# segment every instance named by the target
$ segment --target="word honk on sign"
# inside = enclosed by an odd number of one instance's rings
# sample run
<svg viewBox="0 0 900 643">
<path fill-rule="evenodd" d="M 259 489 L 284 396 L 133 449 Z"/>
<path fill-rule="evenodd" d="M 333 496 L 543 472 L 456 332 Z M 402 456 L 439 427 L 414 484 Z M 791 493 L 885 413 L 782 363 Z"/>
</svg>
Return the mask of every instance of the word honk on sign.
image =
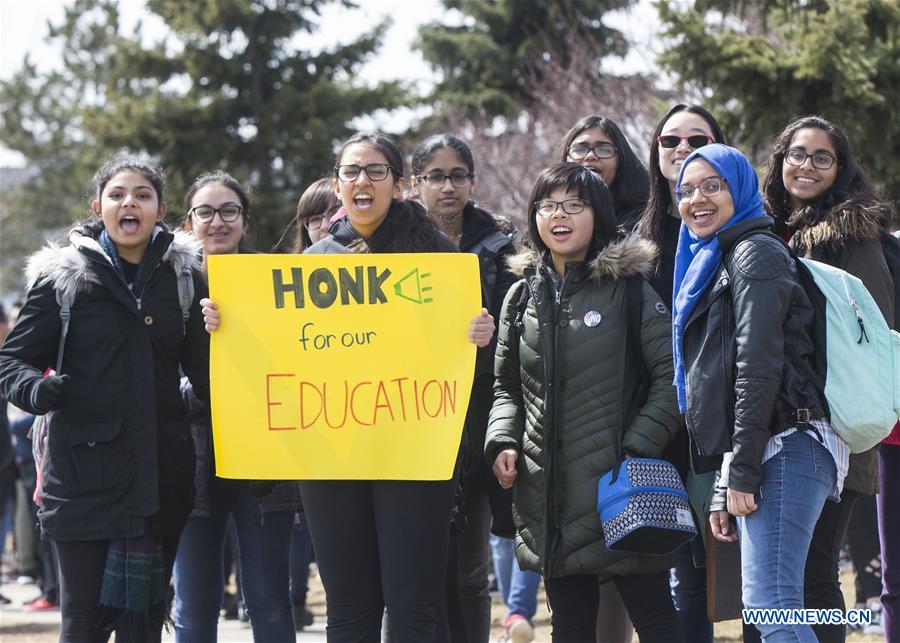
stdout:
<svg viewBox="0 0 900 643">
<path fill-rule="evenodd" d="M 383 254 L 375 255 L 256 255 L 210 256 L 209 264 L 211 298 L 218 303 L 222 318 L 220 329 L 212 335 L 211 354 L 212 415 L 217 474 L 228 478 L 267 479 L 386 479 L 441 480 L 451 478 L 471 389 L 476 348 L 467 339 L 468 326 L 481 307 L 477 257 L 467 254 Z"/>
</svg>

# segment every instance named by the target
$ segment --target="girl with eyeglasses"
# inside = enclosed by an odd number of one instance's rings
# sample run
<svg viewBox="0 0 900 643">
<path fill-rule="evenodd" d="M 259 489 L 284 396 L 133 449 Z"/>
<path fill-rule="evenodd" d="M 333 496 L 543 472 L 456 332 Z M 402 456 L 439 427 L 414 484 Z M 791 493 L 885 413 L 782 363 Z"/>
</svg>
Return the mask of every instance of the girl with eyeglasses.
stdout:
<svg viewBox="0 0 900 643">
<path fill-rule="evenodd" d="M 878 304 L 888 323 L 893 327 L 895 311 L 895 286 L 882 249 L 880 235 L 886 235 L 893 208 L 879 197 L 867 176 L 854 157 L 848 137 L 839 127 L 818 116 L 807 116 L 790 123 L 778 137 L 768 163 L 764 186 L 766 205 L 779 231 L 799 256 L 811 258 L 841 268 L 861 279 Z M 872 495 L 878 491 L 878 451 L 876 447 L 868 451 L 851 455 L 849 469 L 839 503 L 827 501 L 818 520 L 806 564 L 805 607 L 817 609 L 844 609 L 838 576 L 839 551 L 857 498 L 861 495 Z M 845 625 L 817 625 L 813 627 L 821 641 L 844 641 Z M 900 613 L 887 614 L 891 608 L 899 609 L 900 586 L 893 587 L 894 604 L 886 603 L 885 619 L 900 627 Z M 896 430 L 888 439 L 888 444 L 900 444 Z M 898 537 L 885 543 L 900 542 Z"/>
<path fill-rule="evenodd" d="M 179 643 L 215 642 L 225 582 L 223 564 L 226 531 L 230 521 L 234 523 L 240 557 L 240 589 L 255 641 L 286 641 L 295 636 L 289 585 L 289 551 L 294 513 L 299 507 L 299 492 L 295 483 L 270 483 L 216 478 L 213 457 L 211 421 L 208 405 L 198 400 L 190 383 L 183 380 L 182 393 L 188 408 L 197 460 L 194 478 L 196 494 L 192 513 L 182 536 L 174 569 L 175 601 L 175 637 Z M 218 171 L 199 176 L 188 189 L 184 199 L 186 218 L 183 226 L 201 242 L 204 273 L 209 255 L 249 252 L 242 245 L 250 220 L 250 202 L 245 188 L 229 174 Z"/>
<path fill-rule="evenodd" d="M 187 374 L 201 399 L 208 399 L 209 337 L 205 336 L 199 301 L 207 289 L 200 273 L 199 243 L 183 231 L 170 232 L 164 224 L 163 173 L 154 163 L 138 157 L 116 157 L 103 166 L 94 178 L 95 196 L 90 205 L 90 218 L 70 229 L 67 245 L 50 244 L 29 259 L 28 296 L 15 327 L 0 351 L 0 393 L 22 410 L 46 417 L 46 443 L 39 469 L 41 537 L 54 543 L 59 567 L 61 623 L 60 641 L 83 643 L 106 641 L 114 630 L 117 642 L 159 641 L 168 610 L 167 589 L 179 539 L 193 502 L 194 452 L 184 403 L 179 390 L 180 368 Z M 179 280 L 188 281 L 196 292 L 184 320 Z M 67 330 L 61 303 L 71 302 Z M 51 368 L 60 372 L 43 376 Z"/>
<path fill-rule="evenodd" d="M 486 641 L 490 638 L 491 602 L 488 584 L 488 567 L 489 537 L 492 525 L 492 510 L 505 511 L 500 521 L 511 524 L 508 494 L 503 494 L 484 459 L 484 440 L 488 415 L 493 398 L 493 363 L 494 341 L 478 351 L 475 376 L 466 420 L 460 476 L 461 495 L 456 505 L 465 514 L 455 518 L 452 524 L 447 588 L 449 621 L 453 641 Z M 483 306 L 496 318 L 507 292 L 516 279 L 506 265 L 506 259 L 515 253 L 514 233 L 491 214 L 476 206 L 471 197 L 475 186 L 474 159 L 467 144 L 452 134 L 439 134 L 428 138 L 418 144 L 412 155 L 412 189 L 422 200 L 430 217 L 462 251 L 478 254 L 481 273 Z"/>
<path fill-rule="evenodd" d="M 331 219 L 342 205 L 334 191 L 330 178 L 321 178 L 308 187 L 301 196 L 298 202 L 294 224 L 296 228 L 296 237 L 294 245 L 294 252 L 302 253 L 313 244 L 330 235 Z"/>
<path fill-rule="evenodd" d="M 390 481 L 386 480 L 300 481 L 300 491 L 327 599 L 327 636 L 329 643 L 378 640 L 385 606 L 389 612 L 392 632 L 398 641 L 441 643 L 449 641 L 445 592 L 451 506 L 457 482 L 454 477 L 447 481 Z M 380 133 L 358 133 L 343 143 L 336 157 L 332 186 L 348 215 L 331 225 L 331 235 L 312 245 L 305 253 L 333 254 L 402 252 L 406 253 L 457 252 L 457 248 L 436 226 L 420 203 L 402 198 L 405 185 L 403 156 L 390 138 Z M 490 344 L 495 325 L 486 308 L 472 322 L 467 336 L 479 348 Z M 205 298 L 203 310 L 209 332 L 215 332 L 222 320 L 215 303 Z"/>
<path fill-rule="evenodd" d="M 551 611 L 553 643 L 595 641 L 600 582 L 614 581 L 642 642 L 657 641 L 678 642 L 683 640 L 669 590 L 668 573 L 673 557 L 616 552 L 606 547 L 597 510 L 598 479 L 619 464 L 619 455 L 657 457 L 682 425 L 674 394 L 669 313 L 647 280 L 655 266 L 656 250 L 653 243 L 634 235 L 618 238 L 612 198 L 605 183 L 585 166 L 561 162 L 541 171 L 531 192 L 527 216 L 531 248 L 517 255 L 509 264 L 522 279 L 509 291 L 501 315 L 495 367 L 495 399 L 490 415 L 485 454 L 503 488 L 513 487 L 517 558 L 522 568 L 542 574 Z M 629 301 L 640 301 L 640 319 L 629 318 Z M 648 374 L 647 388 L 642 387 L 640 362 Z M 641 299 L 632 299 L 627 293 L 636 289 Z M 639 325 L 638 333 L 629 332 L 629 325 Z"/>
<path fill-rule="evenodd" d="M 740 151 L 717 143 L 696 149 L 682 164 L 675 193 L 683 223 L 676 256 L 673 324 L 676 388 L 691 440 L 692 468 L 694 472 L 720 471 L 709 519 L 713 537 L 725 541 L 740 540 L 743 607 L 762 609 L 803 609 L 803 565 L 818 515 L 827 498 L 839 495 L 850 452 L 826 421 L 824 395 L 814 376 L 813 308 L 786 246 L 770 232 L 773 221 L 765 214 L 754 169 Z M 799 624 L 757 624 L 765 641 L 816 641 L 810 626 Z"/>
<path fill-rule="evenodd" d="M 649 200 L 635 229 L 640 235 L 657 243 L 660 257 L 651 283 L 668 306 L 672 307 L 675 258 L 681 223 L 674 191 L 679 171 L 684 161 L 694 150 L 713 142 L 724 143 L 724 135 L 718 123 L 709 111 L 698 105 L 675 104 L 660 120 L 651 140 L 649 155 Z M 706 576 L 703 566 L 705 555 L 702 536 L 698 534 L 695 539 L 678 550 L 672 580 L 675 603 L 686 640 L 711 643 L 713 639 L 713 626 L 707 619 Z M 711 485 L 711 476 L 695 480 L 693 473 L 689 472 L 689 446 L 687 433 L 682 430 L 669 445 L 663 457 L 679 469 L 692 495 L 692 503 L 702 525 L 702 500 L 697 490 Z"/>
<path fill-rule="evenodd" d="M 649 192 L 649 181 L 648 172 L 636 155 L 618 126 L 612 119 L 596 115 L 581 118 L 563 137 L 559 160 L 581 164 L 595 173 L 607 184 L 613 198 L 617 224 L 626 232 L 631 232 L 637 224 L 647 203 Z"/>
</svg>

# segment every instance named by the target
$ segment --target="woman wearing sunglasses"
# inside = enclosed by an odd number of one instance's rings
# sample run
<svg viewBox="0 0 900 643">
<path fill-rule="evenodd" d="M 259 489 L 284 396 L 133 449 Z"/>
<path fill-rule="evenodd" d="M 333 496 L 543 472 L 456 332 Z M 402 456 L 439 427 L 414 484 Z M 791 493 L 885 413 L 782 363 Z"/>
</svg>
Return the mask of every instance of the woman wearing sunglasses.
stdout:
<svg viewBox="0 0 900 643">
<path fill-rule="evenodd" d="M 289 641 L 295 636 L 289 587 L 289 556 L 294 512 L 299 508 L 299 495 L 296 483 L 271 483 L 224 479 L 216 476 L 213 459 L 211 420 L 208 407 L 197 399 L 191 386 L 185 378 L 182 382 L 182 392 L 188 406 L 196 457 L 194 507 L 180 542 L 174 569 L 176 642 L 181 643 L 214 643 L 217 639 L 217 628 L 225 581 L 222 564 L 228 522 L 233 521 L 238 540 L 240 557 L 240 587 L 255 641 Z M 203 244 L 203 271 L 205 275 L 209 255 L 244 253 L 243 241 L 250 219 L 250 202 L 245 189 L 236 179 L 222 171 L 200 175 L 188 189 L 184 201 L 187 218 L 183 226 Z"/>
<path fill-rule="evenodd" d="M 765 215 L 754 168 L 737 149 L 713 143 L 695 150 L 683 163 L 674 192 L 683 222 L 676 257 L 673 314 L 673 337 L 676 388 L 691 440 L 692 468 L 698 472 L 720 469 L 723 506 L 714 506 L 709 519 L 714 537 L 727 542 L 738 539 L 731 517 L 736 517 L 740 538 L 743 604 L 745 608 L 803 609 L 803 566 L 816 522 L 827 497 L 838 497 L 850 452 L 826 421 L 824 396 L 809 376 L 812 371 L 814 311 L 786 246 L 769 233 L 773 221 Z M 757 626 L 766 642 L 817 641 L 809 624 L 762 624 Z"/>
<path fill-rule="evenodd" d="M 564 136 L 558 161 L 576 163 L 585 166 L 600 177 L 607 185 L 613 198 L 617 224 L 626 232 L 631 232 L 637 224 L 647 203 L 649 178 L 647 170 L 637 157 L 617 124 L 611 119 L 596 115 L 581 118 Z"/>
<path fill-rule="evenodd" d="M 853 156 L 849 139 L 839 127 L 817 116 L 808 116 L 790 123 L 778 137 L 769 160 L 764 189 L 767 208 L 775 220 L 777 229 L 790 243 L 797 255 L 814 259 L 841 268 L 861 279 L 878 304 L 890 326 L 894 320 L 894 284 L 878 237 L 890 222 L 892 207 L 879 197 L 868 178 Z M 805 607 L 817 609 L 844 609 L 838 576 L 839 551 L 858 496 L 875 494 L 878 490 L 877 447 L 852 456 L 840 502 L 826 502 L 817 524 L 806 564 Z M 818 625 L 813 627 L 820 641 L 844 641 L 845 625 Z M 900 614 L 889 615 L 885 607 L 886 620 L 896 623 Z M 900 539 L 896 537 L 886 542 L 898 543 Z M 897 432 L 887 439 L 897 440 Z"/>
<path fill-rule="evenodd" d="M 724 143 L 724 135 L 715 118 L 703 106 L 676 104 L 661 119 L 653 135 L 649 155 L 650 197 L 637 228 L 638 233 L 655 242 L 661 251 L 656 272 L 651 282 L 668 306 L 672 305 L 675 258 L 681 223 L 674 192 L 678 174 L 685 159 L 695 150 L 713 142 Z M 701 565 L 705 555 L 702 536 L 698 535 L 695 539 L 678 550 L 672 580 L 676 607 L 686 640 L 712 643 L 713 629 L 707 618 L 706 575 Z M 689 473 L 689 447 L 687 433 L 682 431 L 672 440 L 663 457 L 677 466 L 691 492 L 692 502 L 699 512 L 703 499 L 697 490 L 711 487 L 711 476 L 705 476 L 702 482 Z M 698 524 L 706 523 L 699 514 Z"/>
</svg>

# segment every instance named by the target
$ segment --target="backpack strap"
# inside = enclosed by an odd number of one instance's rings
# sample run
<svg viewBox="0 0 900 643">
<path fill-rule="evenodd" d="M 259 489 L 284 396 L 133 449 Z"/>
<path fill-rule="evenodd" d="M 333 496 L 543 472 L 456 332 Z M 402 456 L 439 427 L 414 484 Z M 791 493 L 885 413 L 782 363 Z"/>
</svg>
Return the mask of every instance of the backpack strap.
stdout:
<svg viewBox="0 0 900 643">
<path fill-rule="evenodd" d="M 55 371 L 57 375 L 61 374 L 62 361 L 68 332 L 71 315 L 71 308 L 72 302 L 70 298 L 65 295 L 63 295 L 61 291 L 57 291 L 57 300 L 60 306 L 61 331 L 60 336 Z"/>
<path fill-rule="evenodd" d="M 191 309 L 195 294 L 192 270 L 185 269 L 177 275 L 177 284 L 179 300 L 182 313 L 182 324 L 184 335 L 187 331 L 187 323 L 190 317 Z"/>
</svg>

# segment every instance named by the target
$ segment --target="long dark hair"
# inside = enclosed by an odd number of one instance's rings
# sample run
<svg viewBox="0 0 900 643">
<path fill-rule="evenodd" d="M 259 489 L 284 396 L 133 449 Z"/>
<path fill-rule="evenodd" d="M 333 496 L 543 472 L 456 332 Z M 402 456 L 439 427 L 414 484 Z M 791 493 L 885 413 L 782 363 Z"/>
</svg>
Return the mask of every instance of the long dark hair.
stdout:
<svg viewBox="0 0 900 643">
<path fill-rule="evenodd" d="M 649 184 L 650 196 L 637 228 L 638 232 L 644 237 L 654 241 L 661 249 L 664 243 L 663 233 L 665 217 L 669 217 L 672 204 L 672 199 L 668 181 L 662 174 L 659 165 L 659 152 L 657 139 L 660 135 L 667 121 L 675 114 L 682 111 L 686 111 L 701 116 L 709 126 L 715 142 L 720 143 L 726 143 L 722 129 L 711 113 L 702 106 L 697 105 L 675 104 L 660 120 L 651 140 L 649 154 Z"/>
<path fill-rule="evenodd" d="M 609 187 L 616 208 L 643 208 L 647 203 L 649 192 L 649 179 L 647 171 L 634 152 L 618 125 L 611 119 L 597 115 L 590 115 L 579 120 L 564 136 L 558 156 L 560 162 L 567 161 L 568 148 L 576 137 L 586 130 L 596 127 L 602 129 L 615 145 L 618 164 L 613 184 Z"/>
<path fill-rule="evenodd" d="M 105 162 L 93 177 L 92 182 L 94 198 L 100 201 L 102 193 L 106 186 L 113 177 L 121 172 L 134 172 L 139 174 L 151 184 L 157 196 L 160 206 L 164 203 L 165 176 L 161 165 L 153 159 L 149 157 L 127 154 L 118 154 Z M 73 224 L 72 229 L 96 238 L 104 229 L 103 221 L 98 217 L 90 213 L 86 218 Z M 158 225 L 166 226 L 159 221 Z"/>
<path fill-rule="evenodd" d="M 306 220 L 314 216 L 321 215 L 332 217 L 342 205 L 334 191 L 331 179 L 327 178 L 322 178 L 310 185 L 303 193 L 298 201 L 296 214 L 292 224 L 296 229 L 296 233 L 293 251 L 299 254 L 313 244 L 305 224 Z"/>
<path fill-rule="evenodd" d="M 430 219 L 423 205 L 413 200 L 401 199 L 394 199 L 383 221 L 366 243 L 372 252 L 427 252 L 441 250 L 440 238 L 444 236 L 436 224 Z M 341 145 L 335 159 L 335 174 L 345 151 L 353 145 L 360 144 L 367 145 L 385 155 L 396 183 L 404 177 L 404 166 L 402 154 L 389 136 L 379 132 L 359 132 L 348 139 Z"/>
<path fill-rule="evenodd" d="M 881 199 L 865 172 L 855 159 L 849 139 L 840 127 L 819 116 L 812 115 L 796 119 L 787 126 L 776 139 L 773 150 L 767 162 L 767 173 L 763 183 L 763 192 L 767 211 L 775 219 L 777 231 L 782 234 L 789 228 L 798 228 L 813 225 L 833 211 L 838 211 L 850 205 L 874 210 L 884 226 L 888 224 L 892 211 L 890 204 Z M 784 185 L 782 173 L 785 152 L 790 146 L 794 136 L 800 129 L 820 129 L 826 133 L 837 154 L 838 172 L 832 185 L 817 198 L 796 209 L 792 206 L 789 193 Z"/>
<path fill-rule="evenodd" d="M 589 169 L 579 164 L 564 162 L 551 165 L 540 172 L 529 196 L 527 216 L 529 243 L 543 257 L 548 255 L 549 249 L 540 237 L 536 220 L 537 215 L 535 203 L 545 198 L 558 187 L 577 194 L 579 198 L 591 205 L 594 216 L 593 235 L 586 259 L 591 258 L 616 238 L 616 223 L 613 200 L 610 192 L 605 183 Z"/>
</svg>

